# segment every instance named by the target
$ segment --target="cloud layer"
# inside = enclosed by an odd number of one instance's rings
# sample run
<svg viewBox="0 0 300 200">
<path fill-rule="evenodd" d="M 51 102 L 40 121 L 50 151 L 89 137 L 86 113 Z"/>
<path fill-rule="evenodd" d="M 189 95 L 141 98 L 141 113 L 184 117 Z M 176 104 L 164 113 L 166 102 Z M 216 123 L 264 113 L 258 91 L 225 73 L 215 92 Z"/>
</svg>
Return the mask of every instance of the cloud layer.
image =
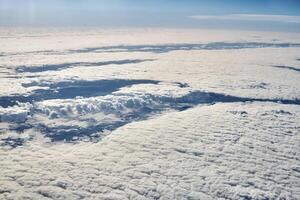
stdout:
<svg viewBox="0 0 300 200">
<path fill-rule="evenodd" d="M 231 103 L 202 106 L 182 112 L 174 112 L 146 121 L 129 124 L 117 130 L 98 143 L 81 143 L 74 145 L 64 143 L 54 145 L 44 144 L 37 141 L 25 146 L 7 151 L 0 150 L 0 160 L 1 164 L 0 177 L 0 199 L 71 199 L 158 199 L 287 199 L 298 199 L 297 186 L 299 179 L 299 169 L 297 156 L 299 136 L 297 129 L 297 120 L 300 114 L 299 106 L 283 105 L 271 103 Z"/>
<path fill-rule="evenodd" d="M 1 29 L 0 36 L 0 85 L 0 199 L 145 199 L 233 199 L 299 199 L 298 187 L 300 170 L 298 165 L 300 113 L 299 68 L 299 35 L 289 33 L 227 32 L 218 31 L 215 35 L 203 30 L 152 30 L 100 30 L 73 30 L 68 32 L 30 29 L 24 30 Z"/>
<path fill-rule="evenodd" d="M 224 20 L 243 21 L 257 21 L 274 22 L 293 23 L 300 23 L 300 16 L 280 15 L 274 15 L 254 14 L 232 14 L 230 15 L 200 15 L 188 16 L 191 18 L 199 20 Z"/>
</svg>

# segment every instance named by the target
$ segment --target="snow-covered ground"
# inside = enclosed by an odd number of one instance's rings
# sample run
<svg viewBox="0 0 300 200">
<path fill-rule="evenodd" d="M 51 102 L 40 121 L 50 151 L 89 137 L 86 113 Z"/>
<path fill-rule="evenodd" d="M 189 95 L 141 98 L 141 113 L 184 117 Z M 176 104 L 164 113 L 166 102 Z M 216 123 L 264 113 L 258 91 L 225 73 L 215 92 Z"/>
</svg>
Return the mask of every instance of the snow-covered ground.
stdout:
<svg viewBox="0 0 300 200">
<path fill-rule="evenodd" d="M 30 28 L 19 29 L 7 28 L 0 31 L 0 199 L 204 199 L 300 199 L 300 193 L 300 46 L 300 34 L 288 33 L 184 29 L 86 29 L 45 29 Z"/>
</svg>

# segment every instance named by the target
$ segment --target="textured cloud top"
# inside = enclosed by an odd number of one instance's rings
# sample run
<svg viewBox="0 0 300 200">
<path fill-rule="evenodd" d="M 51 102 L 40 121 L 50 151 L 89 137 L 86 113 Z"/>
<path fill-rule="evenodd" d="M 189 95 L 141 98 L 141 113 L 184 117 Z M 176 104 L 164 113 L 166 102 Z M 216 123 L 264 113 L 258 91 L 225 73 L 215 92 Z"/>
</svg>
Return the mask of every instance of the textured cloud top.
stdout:
<svg viewBox="0 0 300 200">
<path fill-rule="evenodd" d="M 0 83 L 0 199 L 191 199 L 299 199 L 299 167 L 300 87 L 299 83 L 300 73 L 300 39 L 298 34 L 242 31 L 238 32 L 189 29 L 104 29 L 14 29 L 8 28 L 0 31 Z"/>
</svg>

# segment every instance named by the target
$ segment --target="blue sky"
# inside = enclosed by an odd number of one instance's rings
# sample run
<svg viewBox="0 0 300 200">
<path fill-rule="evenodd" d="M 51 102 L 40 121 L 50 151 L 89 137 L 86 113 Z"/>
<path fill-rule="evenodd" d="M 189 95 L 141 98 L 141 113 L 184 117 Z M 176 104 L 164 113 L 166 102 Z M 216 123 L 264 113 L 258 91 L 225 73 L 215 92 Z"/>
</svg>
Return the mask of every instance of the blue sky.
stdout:
<svg viewBox="0 0 300 200">
<path fill-rule="evenodd" d="M 5 26 L 93 26 L 116 27 L 173 27 L 206 28 L 270 30 L 289 31 L 300 31 L 300 0 L 200 0 L 0 0 L 0 25 Z"/>
</svg>

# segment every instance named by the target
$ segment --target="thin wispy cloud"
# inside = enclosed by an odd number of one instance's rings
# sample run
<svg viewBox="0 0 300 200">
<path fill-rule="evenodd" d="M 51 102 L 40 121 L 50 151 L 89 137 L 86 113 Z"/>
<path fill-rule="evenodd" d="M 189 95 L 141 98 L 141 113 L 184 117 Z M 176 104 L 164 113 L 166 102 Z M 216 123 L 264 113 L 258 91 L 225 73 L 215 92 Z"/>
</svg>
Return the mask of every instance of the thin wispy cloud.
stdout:
<svg viewBox="0 0 300 200">
<path fill-rule="evenodd" d="M 300 16 L 282 15 L 275 15 L 255 14 L 231 14 L 229 15 L 200 15 L 188 16 L 191 18 L 199 20 L 225 20 L 244 21 L 265 21 L 274 22 L 293 23 L 300 23 Z"/>
</svg>

